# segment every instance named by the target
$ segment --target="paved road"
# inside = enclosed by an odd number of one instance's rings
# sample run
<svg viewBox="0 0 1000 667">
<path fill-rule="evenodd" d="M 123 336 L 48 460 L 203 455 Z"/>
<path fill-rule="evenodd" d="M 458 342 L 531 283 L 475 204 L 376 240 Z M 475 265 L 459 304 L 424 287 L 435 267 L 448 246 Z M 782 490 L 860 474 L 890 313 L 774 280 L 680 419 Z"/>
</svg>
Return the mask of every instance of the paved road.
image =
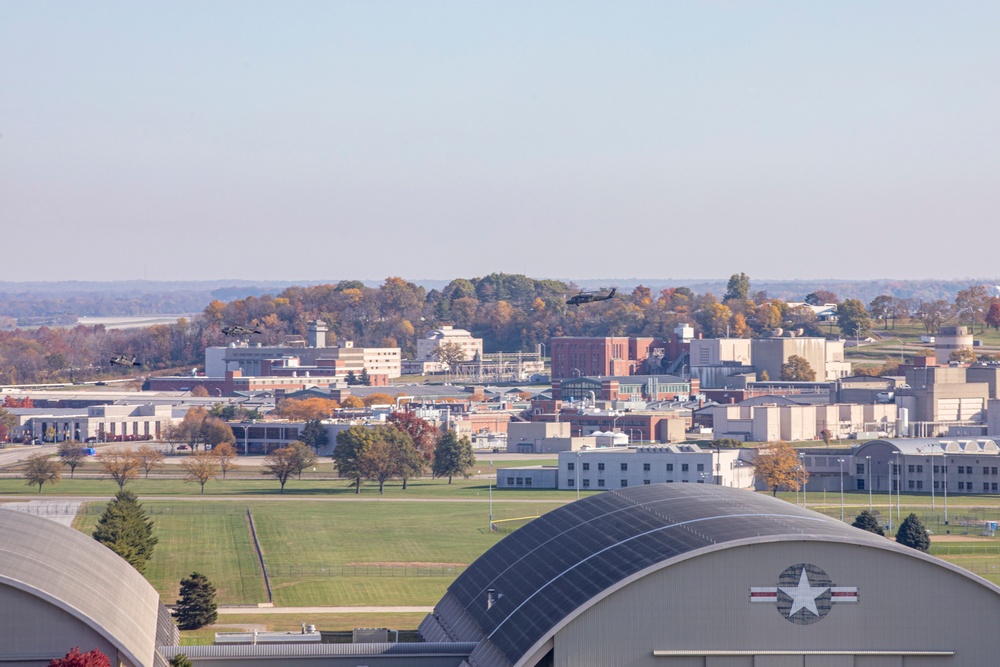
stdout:
<svg viewBox="0 0 1000 667">
<path fill-rule="evenodd" d="M 154 501 L 158 502 L 223 501 L 243 502 L 274 501 L 349 502 L 383 502 L 387 503 L 406 502 L 429 503 L 474 503 L 485 504 L 489 503 L 489 498 L 381 498 L 369 495 L 328 497 L 316 496 L 272 495 L 258 496 L 251 495 L 229 496 L 195 495 L 173 496 L 143 496 L 139 499 L 144 502 Z M 114 497 L 113 493 L 105 496 L 44 495 L 44 500 L 63 502 L 77 501 L 84 502 L 102 502 L 110 500 Z M 570 503 L 572 499 L 495 499 L 491 502 L 495 505 L 508 503 L 529 504 L 537 504 Z M 32 499 L 24 495 L 0 495 L 0 502 L 24 501 Z"/>
<path fill-rule="evenodd" d="M 343 614 L 362 613 L 366 614 L 373 613 L 429 613 L 433 612 L 433 607 L 415 607 L 393 606 L 380 607 L 372 606 L 360 606 L 356 607 L 219 607 L 217 611 L 221 615 L 229 614 L 234 615 L 250 614 L 255 615 L 278 614 Z"/>
</svg>

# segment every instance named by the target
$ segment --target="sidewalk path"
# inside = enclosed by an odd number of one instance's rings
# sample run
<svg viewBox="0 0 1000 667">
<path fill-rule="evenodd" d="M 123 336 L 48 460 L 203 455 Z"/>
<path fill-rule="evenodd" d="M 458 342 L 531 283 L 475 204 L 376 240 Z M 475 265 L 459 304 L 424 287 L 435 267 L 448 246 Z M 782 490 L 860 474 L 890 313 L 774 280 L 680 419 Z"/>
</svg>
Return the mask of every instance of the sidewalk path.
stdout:
<svg viewBox="0 0 1000 667">
<path fill-rule="evenodd" d="M 361 613 L 365 614 L 374 613 L 429 613 L 433 612 L 433 607 L 373 606 L 327 607 L 224 607 L 220 606 L 217 610 L 218 614 L 242 615 L 247 614 L 255 615 L 278 614 L 344 614 Z"/>
</svg>

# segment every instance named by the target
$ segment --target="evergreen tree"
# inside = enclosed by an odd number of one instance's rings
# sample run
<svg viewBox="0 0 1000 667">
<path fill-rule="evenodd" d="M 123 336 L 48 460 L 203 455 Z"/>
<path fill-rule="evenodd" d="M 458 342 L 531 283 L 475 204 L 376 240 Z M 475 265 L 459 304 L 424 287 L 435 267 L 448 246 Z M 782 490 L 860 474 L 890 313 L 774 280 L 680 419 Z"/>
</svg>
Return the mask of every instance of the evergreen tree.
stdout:
<svg viewBox="0 0 1000 667">
<path fill-rule="evenodd" d="M 358 382 L 360 385 L 367 386 L 371 386 L 371 379 L 368 373 L 367 369 L 363 368 L 361 373 L 358 378 Z"/>
<path fill-rule="evenodd" d="M 116 494 L 115 499 L 109 502 L 93 533 L 94 539 L 111 549 L 128 562 L 140 573 L 144 573 L 147 564 L 159 539 L 153 535 L 153 523 L 139 503 L 135 494 L 129 490 L 121 490 Z"/>
<path fill-rule="evenodd" d="M 359 384 L 358 379 L 356 375 L 352 369 L 346 375 L 345 380 L 348 386 L 353 386 Z"/>
<path fill-rule="evenodd" d="M 192 661 L 183 653 L 179 653 L 170 659 L 169 663 L 170 667 L 193 667 Z"/>
<path fill-rule="evenodd" d="M 177 601 L 173 614 L 177 620 L 178 627 L 183 630 L 190 630 L 213 624 L 217 618 L 216 588 L 208 581 L 206 576 L 197 572 L 192 572 L 189 576 L 181 580 L 180 587 L 180 597 Z"/>
<path fill-rule="evenodd" d="M 863 510 L 855 519 L 851 526 L 882 536 L 884 536 L 884 532 L 877 518 L 868 510 Z"/>
<path fill-rule="evenodd" d="M 329 438 L 326 429 L 321 420 L 316 419 L 308 422 L 299 435 L 299 439 L 316 451 L 326 446 L 329 442 Z"/>
<path fill-rule="evenodd" d="M 903 520 L 898 529 L 896 535 L 896 539 L 897 543 L 925 552 L 929 551 L 930 541 L 929 534 L 920 519 L 912 512 Z"/>
<path fill-rule="evenodd" d="M 458 475 L 468 478 L 475 463 L 475 458 L 470 440 L 467 436 L 458 437 L 454 431 L 449 430 L 439 439 L 435 448 L 434 459 L 432 470 L 434 477 L 448 477 L 448 483 L 451 484 L 453 476 Z"/>
</svg>

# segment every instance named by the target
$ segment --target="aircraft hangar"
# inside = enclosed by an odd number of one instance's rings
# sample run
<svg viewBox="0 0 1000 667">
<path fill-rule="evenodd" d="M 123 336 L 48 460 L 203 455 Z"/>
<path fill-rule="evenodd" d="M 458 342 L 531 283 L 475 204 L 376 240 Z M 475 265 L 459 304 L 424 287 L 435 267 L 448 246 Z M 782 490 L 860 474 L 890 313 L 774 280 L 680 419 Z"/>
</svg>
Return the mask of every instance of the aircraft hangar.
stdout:
<svg viewBox="0 0 1000 667">
<path fill-rule="evenodd" d="M 477 642 L 466 663 L 473 667 L 505 667 L 601 665 L 639 667 L 970 667 L 996 664 L 993 633 L 1000 623 L 1000 588 L 943 561 L 819 514 L 768 496 L 712 485 L 658 484 L 606 492 L 557 509 L 519 529 L 481 557 L 457 579 L 420 628 L 426 640 Z"/>
</svg>

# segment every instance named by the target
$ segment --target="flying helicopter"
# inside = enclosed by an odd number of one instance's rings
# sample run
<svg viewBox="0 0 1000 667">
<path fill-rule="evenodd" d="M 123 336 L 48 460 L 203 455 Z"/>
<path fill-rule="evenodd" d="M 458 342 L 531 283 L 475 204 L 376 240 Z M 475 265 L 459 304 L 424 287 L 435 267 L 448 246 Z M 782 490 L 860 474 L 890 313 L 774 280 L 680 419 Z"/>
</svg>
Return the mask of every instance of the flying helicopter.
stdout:
<svg viewBox="0 0 1000 667">
<path fill-rule="evenodd" d="M 228 336 L 248 336 L 254 334 L 261 334 L 260 330 L 240 325 L 227 325 L 221 327 L 222 333 Z"/>
<path fill-rule="evenodd" d="M 572 306 L 576 306 L 594 302 L 610 300 L 615 296 L 617 288 L 612 288 L 609 293 L 603 295 L 598 291 L 581 292 L 567 299 L 566 303 Z"/>
<path fill-rule="evenodd" d="M 111 356 L 110 363 L 112 365 L 127 366 L 139 366 L 141 365 L 136 359 L 138 358 L 134 355 L 129 356 L 122 354 L 116 354 Z"/>
</svg>

